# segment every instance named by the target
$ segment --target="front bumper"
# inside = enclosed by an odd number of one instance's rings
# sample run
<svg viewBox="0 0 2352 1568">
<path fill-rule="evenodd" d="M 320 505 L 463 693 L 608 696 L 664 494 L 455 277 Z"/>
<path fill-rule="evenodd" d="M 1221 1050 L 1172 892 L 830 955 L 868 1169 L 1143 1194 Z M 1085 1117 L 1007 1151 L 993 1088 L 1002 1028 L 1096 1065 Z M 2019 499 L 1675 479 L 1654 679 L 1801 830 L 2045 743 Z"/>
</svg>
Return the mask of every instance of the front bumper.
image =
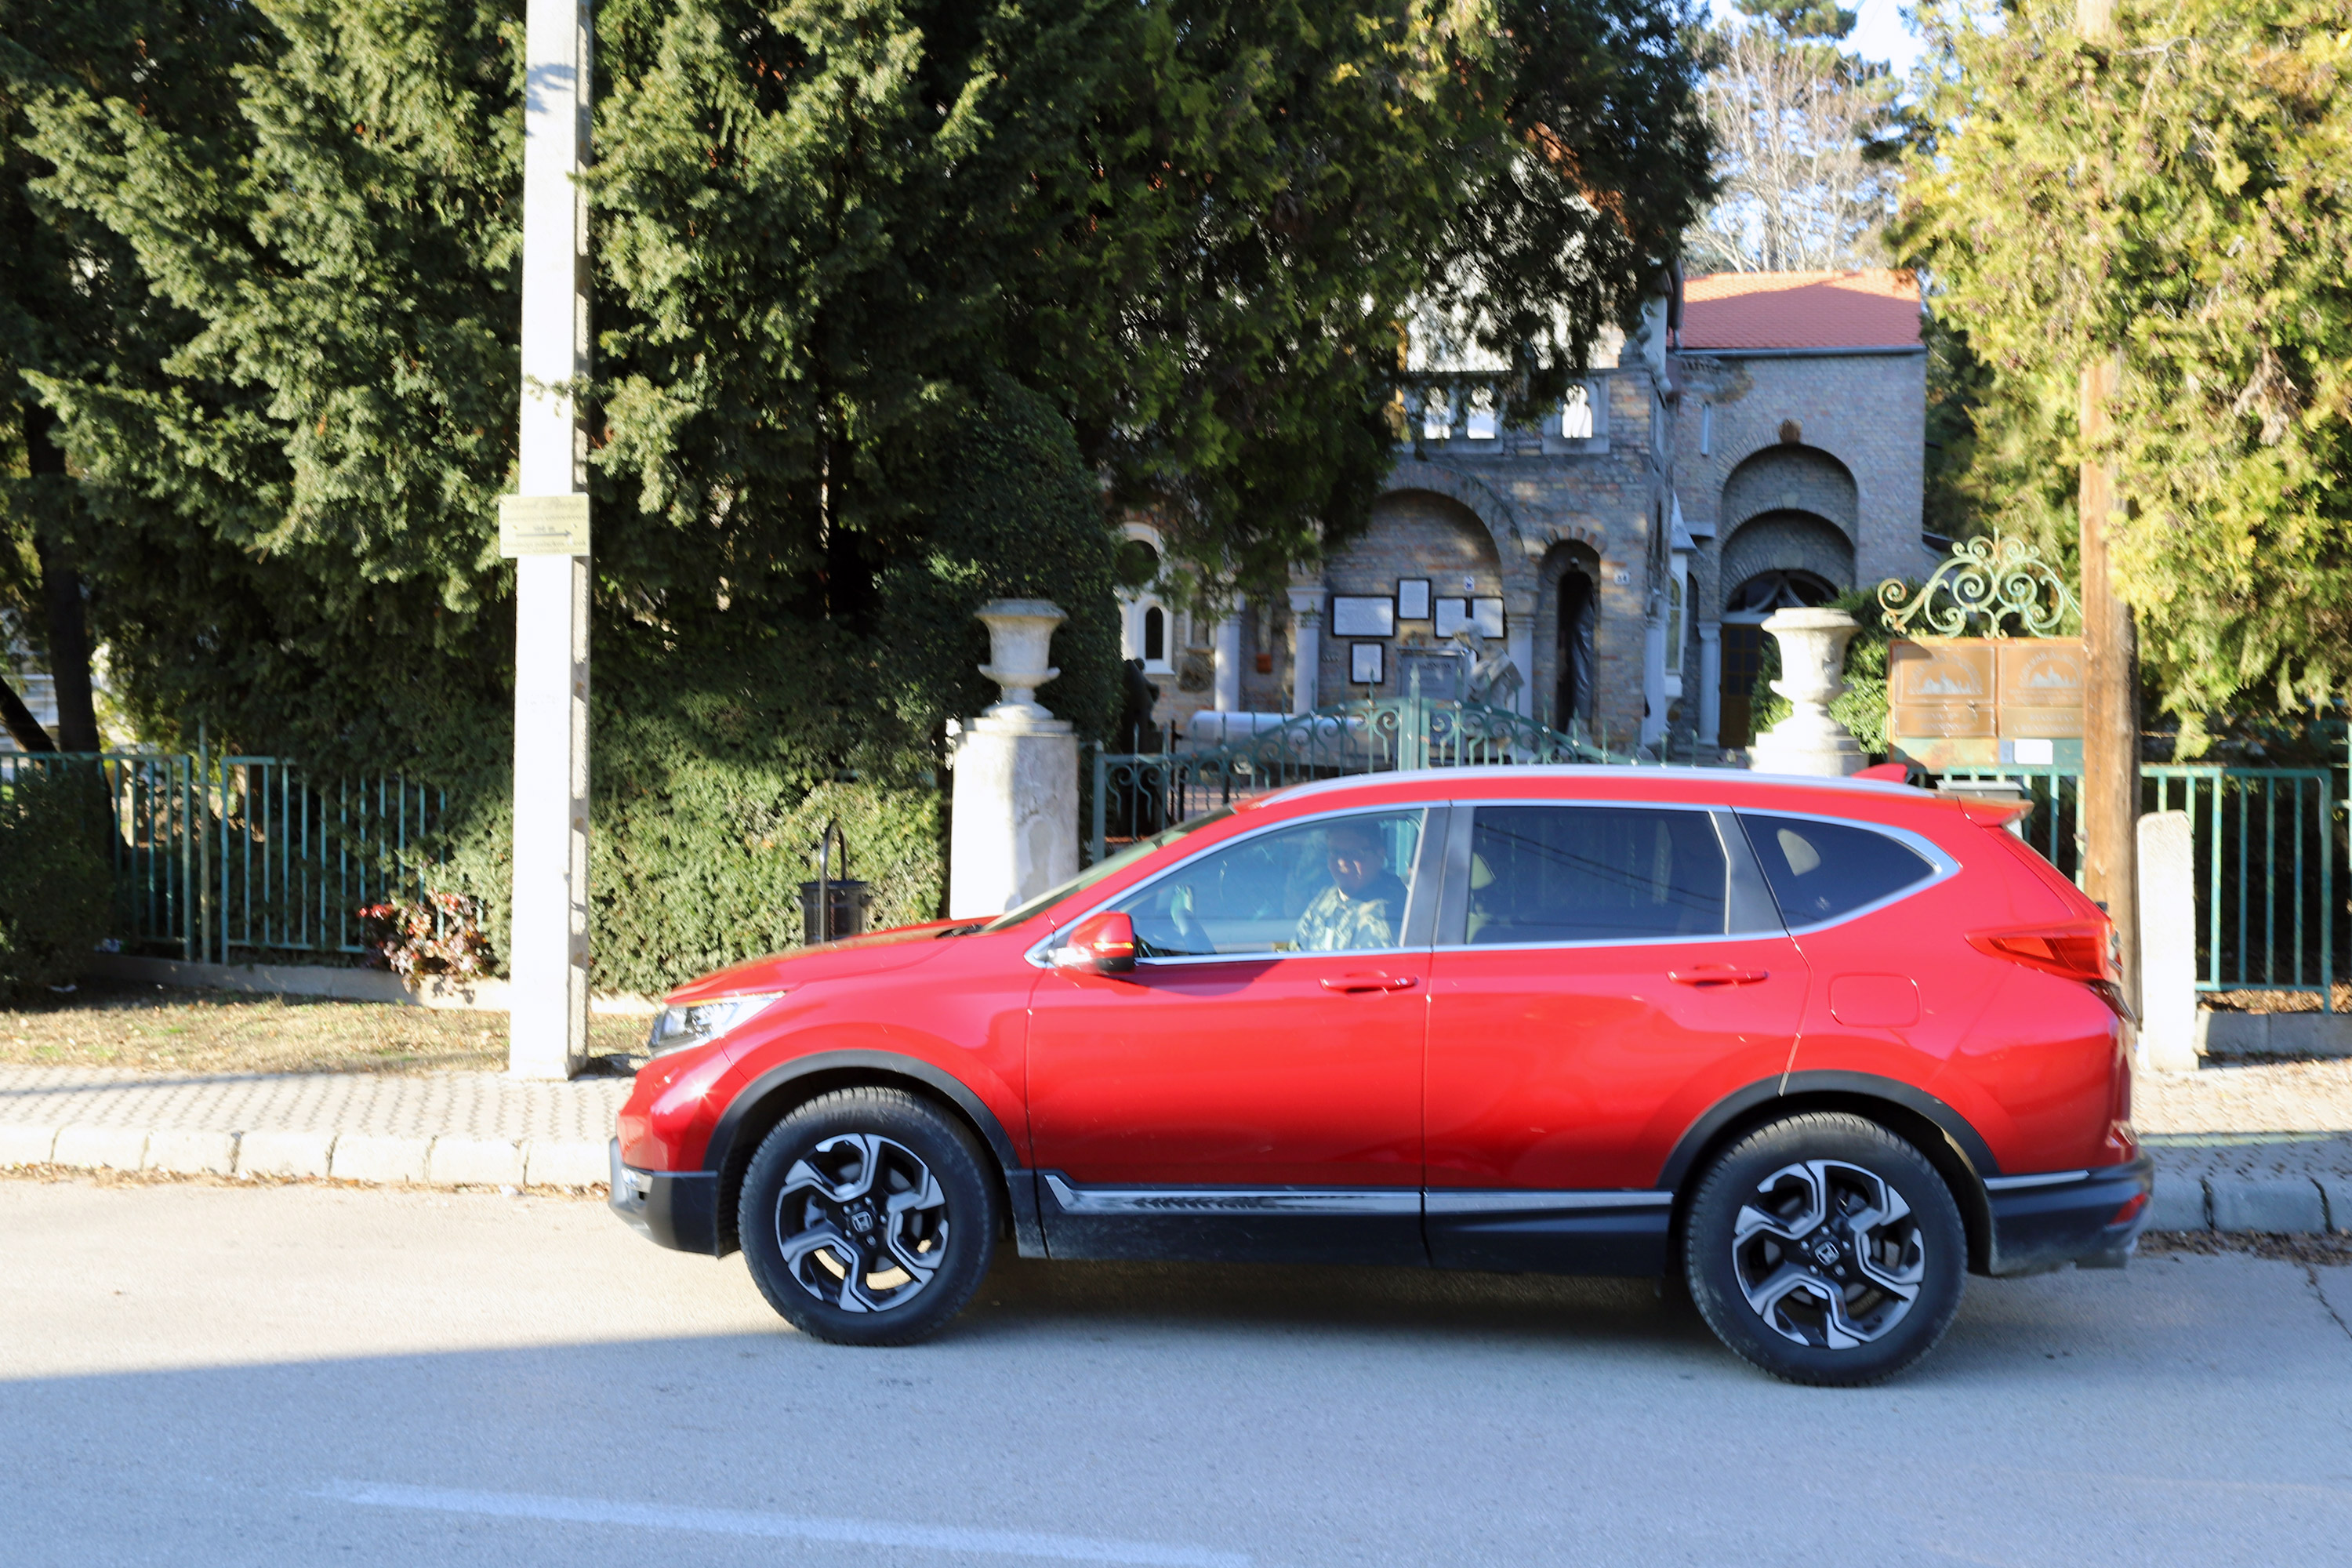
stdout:
<svg viewBox="0 0 2352 1568">
<path fill-rule="evenodd" d="M 618 1138 L 609 1142 L 610 1188 L 609 1205 L 622 1219 L 665 1247 L 715 1256 L 719 1253 L 717 1216 L 718 1178 L 714 1172 L 677 1173 L 639 1171 L 623 1164 Z"/>
<path fill-rule="evenodd" d="M 2144 1200 L 2128 1218 L 2117 1223 L 2115 1216 L 2137 1195 L 2144 1199 L 2153 1189 L 2154 1161 L 2146 1155 L 2127 1163 L 2054 1175 L 1993 1178 L 1986 1184 L 1991 1225 L 1989 1272 L 1999 1277 L 2034 1274 L 2074 1264 L 2086 1268 L 2121 1268 L 2127 1261 L 2149 1216 L 2150 1207 Z"/>
</svg>

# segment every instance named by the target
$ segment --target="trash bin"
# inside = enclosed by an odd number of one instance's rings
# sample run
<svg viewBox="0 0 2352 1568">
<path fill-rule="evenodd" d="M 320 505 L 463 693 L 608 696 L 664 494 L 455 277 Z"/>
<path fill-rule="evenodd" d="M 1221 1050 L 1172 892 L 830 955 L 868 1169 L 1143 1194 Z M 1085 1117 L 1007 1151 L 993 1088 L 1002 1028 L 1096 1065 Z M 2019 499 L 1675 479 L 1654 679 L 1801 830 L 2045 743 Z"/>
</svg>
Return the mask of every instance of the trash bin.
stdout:
<svg viewBox="0 0 2352 1568">
<path fill-rule="evenodd" d="M 817 866 L 817 879 L 799 884 L 805 944 L 812 946 L 865 931 L 871 893 L 868 883 L 850 878 L 846 838 L 836 820 L 829 820 L 812 851 Z M 837 863 L 840 876 L 832 874 Z"/>
<path fill-rule="evenodd" d="M 863 880 L 804 881 L 799 884 L 805 942 L 809 945 L 862 933 L 866 929 L 870 893 L 869 885 Z M 820 928 L 821 900 L 826 908 L 824 926 Z"/>
</svg>

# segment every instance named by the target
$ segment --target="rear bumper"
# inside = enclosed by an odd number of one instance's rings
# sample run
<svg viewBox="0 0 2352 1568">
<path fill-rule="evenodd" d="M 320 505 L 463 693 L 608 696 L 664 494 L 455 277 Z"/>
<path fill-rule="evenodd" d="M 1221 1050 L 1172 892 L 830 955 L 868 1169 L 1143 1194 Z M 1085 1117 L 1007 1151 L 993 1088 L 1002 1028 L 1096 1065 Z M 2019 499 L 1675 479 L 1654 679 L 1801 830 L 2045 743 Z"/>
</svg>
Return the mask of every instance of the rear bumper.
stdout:
<svg viewBox="0 0 2352 1568">
<path fill-rule="evenodd" d="M 637 1171 L 623 1163 L 617 1137 L 609 1142 L 610 1188 L 609 1206 L 625 1222 L 665 1247 L 715 1256 L 719 1254 L 717 1216 L 718 1177 L 714 1172 L 676 1173 Z"/>
<path fill-rule="evenodd" d="M 2152 1191 L 2154 1160 L 2144 1156 L 2127 1163 L 2080 1172 L 1992 1178 L 1986 1183 L 1991 1226 L 1989 1273 L 1998 1276 L 2031 1275 L 2075 1264 L 2084 1268 L 2121 1268 L 2127 1261 L 2148 1218 L 2150 1209 L 2144 1200 L 2127 1218 L 2117 1223 L 2116 1215 L 2137 1196 L 2144 1199 Z"/>
</svg>

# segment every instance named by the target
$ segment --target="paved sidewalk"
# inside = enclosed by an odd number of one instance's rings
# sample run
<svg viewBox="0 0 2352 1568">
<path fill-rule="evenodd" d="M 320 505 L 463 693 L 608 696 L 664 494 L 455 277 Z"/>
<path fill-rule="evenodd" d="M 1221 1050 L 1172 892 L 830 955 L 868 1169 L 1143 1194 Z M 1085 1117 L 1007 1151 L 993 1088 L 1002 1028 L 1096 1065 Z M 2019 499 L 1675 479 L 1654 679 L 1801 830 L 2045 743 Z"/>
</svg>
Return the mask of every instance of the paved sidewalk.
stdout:
<svg viewBox="0 0 2352 1568">
<path fill-rule="evenodd" d="M 606 1144 L 629 1080 L 598 1078 L 566 1083 L 520 1080 L 483 1072 L 407 1076 L 343 1073 L 160 1076 L 107 1069 L 0 1067 L 0 1163 L 443 1184 L 595 1186 L 607 1179 Z M 2157 1228 L 2286 1232 L 2352 1231 L 2352 1061 L 2213 1064 L 2194 1074 L 2138 1076 L 2134 1117 L 2158 1163 Z"/>
<path fill-rule="evenodd" d="M 443 1184 L 586 1185 L 604 1183 L 614 1116 L 632 1087 L 626 1079 L 588 1079 L 568 1083 L 517 1080 L 488 1072 L 407 1076 L 354 1073 L 159 1076 L 83 1068 L 0 1067 L 0 1165 L 43 1163 L 199 1173 L 310 1176 Z"/>
</svg>

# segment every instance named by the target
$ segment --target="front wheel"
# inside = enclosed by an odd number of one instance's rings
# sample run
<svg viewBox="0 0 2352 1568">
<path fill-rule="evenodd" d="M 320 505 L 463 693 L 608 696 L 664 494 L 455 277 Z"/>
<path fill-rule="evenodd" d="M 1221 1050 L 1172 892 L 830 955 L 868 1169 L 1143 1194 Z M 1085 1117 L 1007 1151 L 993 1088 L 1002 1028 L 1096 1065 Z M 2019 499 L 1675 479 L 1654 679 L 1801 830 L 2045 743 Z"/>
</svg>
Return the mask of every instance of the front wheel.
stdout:
<svg viewBox="0 0 2352 1568">
<path fill-rule="evenodd" d="M 1002 1199 L 986 1153 L 956 1118 L 903 1090 L 868 1086 L 827 1093 L 794 1110 L 763 1140 L 746 1172 L 738 1210 L 739 1237 L 751 1273 L 772 1307 L 801 1331 L 834 1342 L 866 1345 L 907 1344 L 935 1333 L 967 1304 L 984 1275 L 1003 1219 Z"/>
<path fill-rule="evenodd" d="M 1694 1301 L 1713 1331 L 1734 1352 L 1778 1378 L 1811 1384 L 1856 1385 L 1882 1381 L 1912 1365 L 1936 1346 L 1958 1310 L 1966 1270 L 1966 1239 L 1958 1208 L 1941 1174 L 1914 1146 L 1870 1121 L 1846 1114 L 1811 1113 L 1769 1124 L 1740 1140 L 1711 1164 L 1692 1201 L 1684 1229 L 1685 1272 Z"/>
</svg>

